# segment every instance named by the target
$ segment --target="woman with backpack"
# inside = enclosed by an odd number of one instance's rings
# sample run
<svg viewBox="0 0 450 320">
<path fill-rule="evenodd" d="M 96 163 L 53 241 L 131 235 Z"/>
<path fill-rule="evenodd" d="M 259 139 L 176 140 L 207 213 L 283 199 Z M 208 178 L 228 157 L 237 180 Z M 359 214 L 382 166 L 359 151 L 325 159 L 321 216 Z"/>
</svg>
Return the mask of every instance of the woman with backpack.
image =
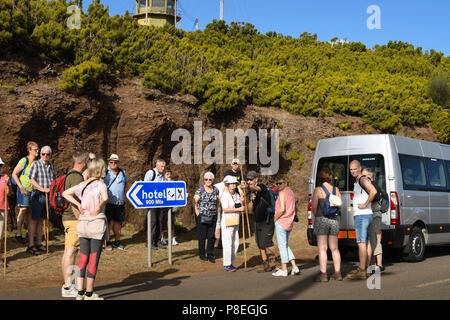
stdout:
<svg viewBox="0 0 450 320">
<path fill-rule="evenodd" d="M 199 245 L 199 256 L 201 260 L 215 262 L 214 253 L 215 236 L 216 224 L 217 224 L 220 207 L 219 190 L 213 186 L 214 174 L 208 171 L 204 176 L 204 185 L 197 189 L 194 198 L 194 208 L 195 212 Z M 207 241 L 206 256 L 205 253 L 205 242 Z"/>
<path fill-rule="evenodd" d="M 78 294 L 75 300 L 104 300 L 93 292 L 93 288 L 103 244 L 104 239 L 107 234 L 107 219 L 105 213 L 105 207 L 108 202 L 108 193 L 107 188 L 103 180 L 106 174 L 106 167 L 105 162 L 101 159 L 93 159 L 88 166 L 88 171 L 89 179 L 63 192 L 63 197 L 80 211 L 79 221 L 77 227 L 78 235 L 80 239 L 80 251 L 78 280 L 77 284 L 78 290 Z M 84 286 L 84 281 L 86 275 L 86 286 Z M 77 201 L 81 198 L 81 203 Z"/>
<path fill-rule="evenodd" d="M 279 269 L 271 275 L 285 277 L 288 275 L 287 265 L 290 261 L 292 268 L 290 274 L 293 275 L 298 275 L 300 272 L 295 262 L 295 258 L 288 244 L 290 233 L 292 231 L 294 222 L 296 202 L 294 192 L 287 186 L 287 177 L 282 177 L 277 181 L 278 197 L 275 206 L 275 215 L 274 217 L 278 246 L 281 258 L 281 269 Z"/>
<path fill-rule="evenodd" d="M 315 188 L 312 198 L 312 212 L 315 216 L 314 227 L 314 233 L 317 238 L 317 243 L 319 251 L 319 257 L 320 273 L 316 276 L 315 281 L 322 282 L 328 282 L 329 278 L 327 271 L 327 249 L 329 248 L 331 252 L 335 271 L 331 278 L 342 282 L 341 268 L 341 257 L 338 248 L 339 220 L 339 207 L 334 207 L 330 205 L 330 195 L 334 195 L 338 197 L 342 203 L 342 198 L 339 189 L 331 184 L 333 179 L 333 174 L 330 169 L 324 168 L 319 173 L 318 178 L 320 185 Z"/>
</svg>

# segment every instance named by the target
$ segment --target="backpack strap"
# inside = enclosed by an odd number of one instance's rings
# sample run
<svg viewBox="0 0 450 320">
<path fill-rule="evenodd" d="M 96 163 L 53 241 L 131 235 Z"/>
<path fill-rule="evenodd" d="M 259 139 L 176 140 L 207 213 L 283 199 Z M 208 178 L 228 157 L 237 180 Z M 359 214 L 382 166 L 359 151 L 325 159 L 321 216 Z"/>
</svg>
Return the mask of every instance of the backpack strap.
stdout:
<svg viewBox="0 0 450 320">
<path fill-rule="evenodd" d="M 122 171 L 122 169 L 120 168 L 118 168 L 118 172 L 116 176 L 115 174 L 115 177 L 111 183 L 110 182 L 109 186 L 107 186 L 108 191 L 109 189 L 115 181 L 119 175 Z M 110 172 L 110 170 L 106 170 L 109 172 Z"/>
<path fill-rule="evenodd" d="M 100 180 L 98 179 L 94 179 L 92 180 L 86 184 L 82 190 L 81 195 L 82 196 L 83 196 L 85 189 L 93 182 L 97 180 Z"/>
<path fill-rule="evenodd" d="M 327 198 L 329 197 L 330 193 L 329 192 L 324 185 L 321 185 L 321 187 L 325 193 Z M 333 188 L 333 194 L 335 190 Z"/>
<path fill-rule="evenodd" d="M 332 194 L 335 195 L 336 195 L 336 188 L 337 187 L 333 186 Z"/>
<path fill-rule="evenodd" d="M 66 175 L 66 177 L 64 181 L 64 190 L 66 190 L 66 181 L 69 175 L 74 174 L 72 173 L 76 173 L 80 175 L 83 179 L 84 181 L 84 179 L 83 175 L 79 172 L 75 170 L 73 170 L 69 171 Z"/>
</svg>

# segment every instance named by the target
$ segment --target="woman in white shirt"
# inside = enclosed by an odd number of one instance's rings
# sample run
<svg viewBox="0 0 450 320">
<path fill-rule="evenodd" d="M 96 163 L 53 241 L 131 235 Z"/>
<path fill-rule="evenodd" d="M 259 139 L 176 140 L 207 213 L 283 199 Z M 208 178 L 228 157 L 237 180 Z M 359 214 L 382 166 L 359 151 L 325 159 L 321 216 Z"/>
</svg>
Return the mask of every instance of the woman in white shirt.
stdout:
<svg viewBox="0 0 450 320">
<path fill-rule="evenodd" d="M 239 245 L 239 213 L 244 211 L 244 207 L 241 205 L 244 196 L 242 191 L 236 178 L 232 176 L 226 176 L 224 180 L 225 188 L 221 196 L 222 217 L 221 222 L 221 230 L 223 253 L 223 263 L 225 272 L 233 272 L 237 270 L 237 268 L 233 266 L 237 253 Z M 238 186 L 239 193 L 236 193 L 236 189 Z"/>
</svg>

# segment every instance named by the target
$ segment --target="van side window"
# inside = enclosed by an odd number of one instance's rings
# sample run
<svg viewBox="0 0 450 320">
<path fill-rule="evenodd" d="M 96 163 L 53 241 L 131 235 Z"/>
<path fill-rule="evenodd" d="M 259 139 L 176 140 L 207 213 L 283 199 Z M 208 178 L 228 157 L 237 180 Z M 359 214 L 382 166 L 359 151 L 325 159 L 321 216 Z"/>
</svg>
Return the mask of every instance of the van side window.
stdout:
<svg viewBox="0 0 450 320">
<path fill-rule="evenodd" d="M 425 190 L 427 184 L 424 161 L 421 157 L 412 156 L 399 154 L 403 184 L 403 189 L 408 190 Z"/>
<path fill-rule="evenodd" d="M 360 162 L 362 169 L 367 168 L 371 168 L 374 172 L 374 183 L 380 187 L 384 190 L 386 190 L 386 175 L 385 170 L 384 159 L 383 155 L 379 154 L 366 154 L 362 155 L 351 155 L 349 159 L 349 163 L 354 160 L 358 160 Z M 349 183 L 351 187 L 351 191 L 353 191 L 353 186 L 355 182 L 355 178 L 349 173 Z"/>
<path fill-rule="evenodd" d="M 337 157 L 331 157 L 321 158 L 318 163 L 317 171 L 316 176 L 316 187 L 319 186 L 318 176 L 320 172 L 323 168 L 329 168 L 333 173 L 333 185 L 337 187 L 342 191 L 348 191 L 347 184 L 348 161 L 348 157 L 344 156 L 340 157 Z"/>
<path fill-rule="evenodd" d="M 450 161 L 445 161 L 447 170 L 447 180 L 450 185 Z"/>
<path fill-rule="evenodd" d="M 429 186 L 431 190 L 446 190 L 447 188 L 446 175 L 443 161 L 439 159 L 432 158 L 428 158 L 426 161 L 427 172 L 429 180 Z"/>
</svg>

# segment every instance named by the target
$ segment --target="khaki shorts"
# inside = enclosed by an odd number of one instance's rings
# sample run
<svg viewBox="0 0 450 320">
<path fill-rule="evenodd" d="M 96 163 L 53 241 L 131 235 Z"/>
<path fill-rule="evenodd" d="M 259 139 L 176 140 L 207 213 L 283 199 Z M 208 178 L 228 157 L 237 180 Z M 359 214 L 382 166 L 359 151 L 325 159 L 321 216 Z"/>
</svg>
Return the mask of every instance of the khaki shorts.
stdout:
<svg viewBox="0 0 450 320">
<path fill-rule="evenodd" d="M 63 223 L 65 234 L 65 248 L 77 249 L 80 245 L 80 243 L 77 230 L 78 220 L 70 220 L 66 221 L 63 221 Z"/>
<path fill-rule="evenodd" d="M 5 220 L 5 210 L 0 210 L 0 241 L 1 241 L 5 240 L 3 239 L 4 235 L 4 230 L 5 224 L 4 226 Z"/>
</svg>

